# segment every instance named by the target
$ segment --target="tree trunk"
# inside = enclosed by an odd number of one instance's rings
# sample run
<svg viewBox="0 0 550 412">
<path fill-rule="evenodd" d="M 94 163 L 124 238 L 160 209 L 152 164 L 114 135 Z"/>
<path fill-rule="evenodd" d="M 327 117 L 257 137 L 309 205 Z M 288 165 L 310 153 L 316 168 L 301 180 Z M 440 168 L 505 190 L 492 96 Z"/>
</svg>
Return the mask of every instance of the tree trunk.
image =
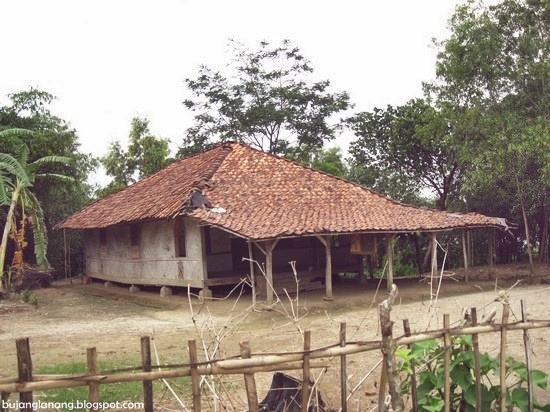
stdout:
<svg viewBox="0 0 550 412">
<path fill-rule="evenodd" d="M 539 257 L 539 262 L 544 263 L 548 262 L 549 258 L 549 227 L 550 215 L 545 205 L 543 204 L 541 212 L 541 220 L 540 224 L 541 230 L 540 240 Z"/>
<path fill-rule="evenodd" d="M 527 250 L 529 259 L 530 269 L 530 275 L 533 276 L 534 272 L 534 268 L 531 244 L 528 223 L 527 214 L 526 210 L 523 196 L 523 192 L 521 188 L 518 176 L 516 176 L 516 183 L 518 191 L 520 203 L 521 208 L 524 222 Z"/>
<path fill-rule="evenodd" d="M 8 236 L 11 229 L 14 218 L 15 210 L 17 205 L 20 192 L 22 188 L 20 186 L 16 186 L 13 193 L 9 210 L 6 219 L 6 223 L 4 229 L 0 246 L 0 291 L 3 290 L 3 283 L 4 269 L 5 257 L 7 248 Z"/>
</svg>

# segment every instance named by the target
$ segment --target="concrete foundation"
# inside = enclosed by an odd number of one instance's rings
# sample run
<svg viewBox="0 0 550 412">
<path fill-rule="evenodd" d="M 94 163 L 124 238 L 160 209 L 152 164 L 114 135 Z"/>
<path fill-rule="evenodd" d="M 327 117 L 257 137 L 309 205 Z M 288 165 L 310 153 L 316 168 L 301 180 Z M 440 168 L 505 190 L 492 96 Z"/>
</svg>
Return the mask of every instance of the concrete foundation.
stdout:
<svg viewBox="0 0 550 412">
<path fill-rule="evenodd" d="M 212 291 L 209 289 L 203 289 L 199 291 L 199 297 L 202 299 L 211 299 L 212 297 Z"/>
<path fill-rule="evenodd" d="M 172 294 L 172 288 L 165 286 L 163 286 L 160 290 L 160 296 L 162 297 L 171 296 Z"/>
<path fill-rule="evenodd" d="M 132 285 L 129 289 L 130 293 L 136 293 L 140 291 L 140 288 L 138 286 Z"/>
</svg>

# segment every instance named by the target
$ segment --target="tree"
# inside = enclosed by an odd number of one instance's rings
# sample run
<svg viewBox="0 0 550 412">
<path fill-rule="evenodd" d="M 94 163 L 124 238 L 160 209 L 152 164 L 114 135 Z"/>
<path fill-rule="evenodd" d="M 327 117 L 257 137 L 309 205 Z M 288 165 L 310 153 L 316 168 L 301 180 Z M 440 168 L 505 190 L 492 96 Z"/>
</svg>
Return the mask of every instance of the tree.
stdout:
<svg viewBox="0 0 550 412">
<path fill-rule="evenodd" d="M 529 258 L 532 262 L 530 243 L 538 240 L 529 229 L 531 215 L 537 215 L 539 232 L 538 239 L 542 258 L 548 257 L 548 229 L 550 221 L 550 98 L 548 87 L 550 80 L 550 9 L 545 2 L 533 0 L 503 0 L 488 7 L 479 1 L 470 1 L 458 7 L 450 20 L 451 36 L 441 44 L 436 67 L 437 81 L 426 86 L 426 90 L 437 99 L 438 105 L 460 113 L 476 110 L 479 114 L 479 120 L 466 126 L 474 137 L 463 142 L 472 166 L 469 171 L 469 188 L 484 187 L 503 178 L 514 182 L 517 209 L 522 212 L 518 220 L 523 222 Z"/>
<path fill-rule="evenodd" d="M 8 211 L 0 245 L 0 282 L 4 273 L 4 266 L 9 233 L 18 233 L 16 216 L 19 207 L 21 220 L 21 233 L 23 233 L 27 215 L 31 218 L 32 229 L 34 237 L 34 247 L 37 265 L 42 269 L 49 269 L 49 264 L 47 257 L 47 231 L 44 219 L 44 213 L 39 201 L 31 189 L 35 181 L 40 178 L 46 177 L 64 180 L 73 180 L 65 175 L 50 173 L 41 174 L 37 171 L 44 165 L 53 163 L 64 164 L 71 162 L 69 158 L 57 156 L 49 156 L 41 158 L 31 163 L 28 162 L 29 150 L 26 144 L 21 142 L 17 151 L 17 158 L 7 153 L 0 153 L 0 205 L 9 205 Z M 33 134 L 29 131 L 24 129 L 8 129 L 0 132 L 0 139 L 9 138 L 13 141 L 13 136 Z M 22 265 L 22 250 L 24 246 L 24 236 L 13 235 L 16 246 L 16 257 Z"/>
<path fill-rule="evenodd" d="M 249 51 L 241 44 L 231 41 L 234 58 L 231 62 L 232 73 L 226 76 L 205 66 L 200 66 L 198 78 L 185 80 L 194 99 L 186 99 L 184 105 L 195 113 L 195 125 L 188 129 L 178 155 L 183 156 L 197 152 L 209 147 L 219 141 L 239 141 L 276 155 L 283 155 L 297 159 L 303 153 L 323 146 L 323 142 L 331 140 L 336 136 L 337 126 L 329 123 L 332 117 L 351 106 L 346 92 L 332 93 L 328 91 L 330 84 L 329 80 L 314 82 L 309 79 L 313 69 L 298 49 L 285 40 L 278 47 L 262 41 L 257 51 Z"/>
<path fill-rule="evenodd" d="M 168 140 L 156 137 L 150 134 L 149 125 L 149 121 L 145 118 L 136 117 L 131 120 L 131 130 L 129 136 L 129 143 L 127 151 L 125 151 L 118 140 L 110 145 L 109 152 L 101 160 L 102 165 L 105 167 L 107 175 L 111 176 L 113 180 L 106 188 L 101 191 L 101 197 L 120 190 L 128 186 L 138 180 L 148 176 L 156 172 L 169 164 L 172 160 L 168 158 L 170 153 Z"/>
<path fill-rule="evenodd" d="M 81 208 L 92 200 L 93 190 L 93 183 L 88 181 L 88 175 L 99 165 L 93 156 L 79 152 L 78 135 L 68 122 L 51 113 L 50 106 L 56 98 L 50 93 L 33 88 L 25 91 L 9 94 L 10 103 L 0 107 L 0 130 L 11 129 L 25 129 L 33 131 L 27 134 L 20 134 L 16 137 L 0 139 L 0 153 L 7 153 L 18 159 L 19 144 L 23 142 L 28 148 L 29 152 L 28 164 L 34 162 L 41 158 L 49 156 L 59 156 L 72 159 L 70 164 L 48 163 L 40 172 L 58 173 L 74 177 L 73 181 L 55 179 L 46 176 L 33 183 L 32 192 L 40 202 L 43 209 L 46 227 L 50 229 L 63 219 Z M 48 259 L 59 275 L 65 264 L 65 237 L 62 231 L 49 231 L 48 242 Z M 77 273 L 83 269 L 85 255 L 82 235 L 74 232 L 71 236 L 70 258 L 72 270 Z M 6 216 L 0 213 L 0 226 L 3 226 Z"/>
<path fill-rule="evenodd" d="M 424 189 L 428 188 L 437 193 L 436 206 L 442 210 L 448 209 L 449 199 L 458 197 L 464 166 L 461 162 L 457 147 L 454 143 L 454 132 L 447 118 L 439 111 L 422 99 L 410 100 L 406 105 L 395 107 L 389 106 L 385 109 L 376 108 L 371 112 L 361 112 L 349 118 L 348 123 L 358 138 L 350 144 L 350 153 L 352 157 L 352 174 L 359 180 L 384 193 L 396 195 L 399 200 L 415 198 Z"/>
<path fill-rule="evenodd" d="M 347 176 L 348 172 L 343 156 L 342 151 L 340 147 L 335 146 L 326 149 L 320 148 L 315 148 L 308 152 L 302 153 L 300 157 L 295 160 L 307 166 L 330 174 L 336 176 L 344 178 Z"/>
</svg>

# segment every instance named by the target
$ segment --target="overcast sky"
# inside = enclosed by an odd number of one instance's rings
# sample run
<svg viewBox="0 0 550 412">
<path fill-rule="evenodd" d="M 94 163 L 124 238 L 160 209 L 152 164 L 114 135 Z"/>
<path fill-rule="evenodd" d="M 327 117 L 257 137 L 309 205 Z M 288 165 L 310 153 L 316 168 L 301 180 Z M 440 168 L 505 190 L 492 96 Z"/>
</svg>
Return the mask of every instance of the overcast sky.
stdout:
<svg viewBox="0 0 550 412">
<path fill-rule="evenodd" d="M 229 58 L 227 51 L 228 37 L 255 48 L 261 39 L 276 43 L 288 38 L 313 64 L 315 80 L 330 79 L 333 91 L 349 91 L 356 111 L 401 104 L 412 98 L 422 96 L 421 82 L 433 79 L 436 51 L 431 45 L 432 37 L 441 39 L 447 36 L 446 25 L 458 0 L 334 0 L 280 1 L 237 0 L 0 0 L 2 59 L 0 63 L 0 103 L 7 104 L 6 94 L 26 90 L 32 86 L 58 96 L 52 112 L 71 123 L 80 136 L 81 152 L 105 155 L 109 143 L 117 139 L 126 142 L 132 118 L 139 115 L 149 118 L 151 133 L 179 144 L 192 119 L 181 104 L 186 96 L 185 78 L 194 77 L 200 64 L 222 69 Z"/>
</svg>

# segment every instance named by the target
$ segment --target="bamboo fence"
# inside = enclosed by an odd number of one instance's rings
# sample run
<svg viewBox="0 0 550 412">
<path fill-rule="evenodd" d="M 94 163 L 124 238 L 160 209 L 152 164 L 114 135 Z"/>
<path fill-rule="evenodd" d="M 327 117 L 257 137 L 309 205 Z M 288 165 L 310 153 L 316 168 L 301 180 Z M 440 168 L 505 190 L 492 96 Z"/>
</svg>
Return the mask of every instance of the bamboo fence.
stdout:
<svg viewBox="0 0 550 412">
<path fill-rule="evenodd" d="M 150 336 L 141 337 L 141 365 L 131 372 L 127 369 L 102 373 L 98 368 L 96 348 L 89 348 L 87 352 L 87 372 L 81 374 L 59 375 L 33 375 L 29 338 L 16 339 L 18 377 L 0 378 L 0 393 L 3 399 L 7 399 L 9 394 L 18 393 L 20 402 L 32 404 L 33 392 L 82 386 L 88 386 L 89 402 L 99 402 L 99 386 L 124 382 L 143 381 L 144 411 L 154 411 L 153 380 L 183 377 L 190 377 L 192 385 L 192 411 L 201 412 L 201 377 L 209 375 L 243 375 L 247 396 L 249 412 L 259 411 L 255 374 L 285 370 L 302 370 L 303 382 L 310 382 L 310 369 L 330 367 L 327 358 L 340 358 L 340 372 L 342 379 L 340 383 L 340 411 L 347 412 L 346 362 L 351 355 L 372 351 L 381 351 L 383 358 L 379 391 L 379 410 L 402 411 L 404 407 L 397 380 L 395 353 L 397 347 L 407 346 L 430 339 L 442 339 L 444 343 L 444 389 L 446 410 L 449 410 L 450 367 L 449 362 L 450 340 L 452 336 L 472 335 L 475 364 L 474 372 L 477 398 L 476 411 L 481 412 L 481 392 L 479 334 L 500 334 L 500 358 L 504 363 L 507 353 L 507 332 L 522 331 L 528 372 L 529 410 L 533 407 L 530 352 L 528 348 L 528 330 L 550 327 L 550 320 L 527 320 L 525 313 L 525 305 L 522 300 L 522 321 L 509 323 L 509 305 L 504 302 L 501 323 L 478 324 L 476 309 L 472 308 L 470 325 L 461 327 L 450 327 L 449 316 L 444 314 L 443 328 L 421 333 L 411 333 L 408 320 L 403 321 L 404 332 L 403 336 L 394 336 L 390 313 L 396 289 L 392 289 L 391 296 L 380 305 L 381 340 L 347 342 L 346 337 L 346 323 L 340 324 L 339 341 L 332 345 L 318 348 L 311 348 L 311 337 L 309 331 L 304 332 L 304 346 L 299 351 L 274 354 L 254 354 L 248 341 L 241 342 L 239 356 L 200 362 L 198 358 L 196 340 L 188 340 L 189 363 L 184 365 L 153 365 L 151 359 Z M 302 399 L 310 400 L 311 385 L 302 385 Z M 500 385 L 506 389 L 505 368 L 501 366 Z M 416 410 L 416 394 L 412 389 L 412 409 Z M 309 403 L 302 402 L 301 411 L 308 411 Z M 412 388 L 416 387 L 413 361 Z M 30 407 L 21 411 L 32 411 Z M 0 405 L 0 412 L 6 411 Z M 505 402 L 501 402 L 503 412 Z M 501 390 L 504 397 L 507 391 Z"/>
</svg>

